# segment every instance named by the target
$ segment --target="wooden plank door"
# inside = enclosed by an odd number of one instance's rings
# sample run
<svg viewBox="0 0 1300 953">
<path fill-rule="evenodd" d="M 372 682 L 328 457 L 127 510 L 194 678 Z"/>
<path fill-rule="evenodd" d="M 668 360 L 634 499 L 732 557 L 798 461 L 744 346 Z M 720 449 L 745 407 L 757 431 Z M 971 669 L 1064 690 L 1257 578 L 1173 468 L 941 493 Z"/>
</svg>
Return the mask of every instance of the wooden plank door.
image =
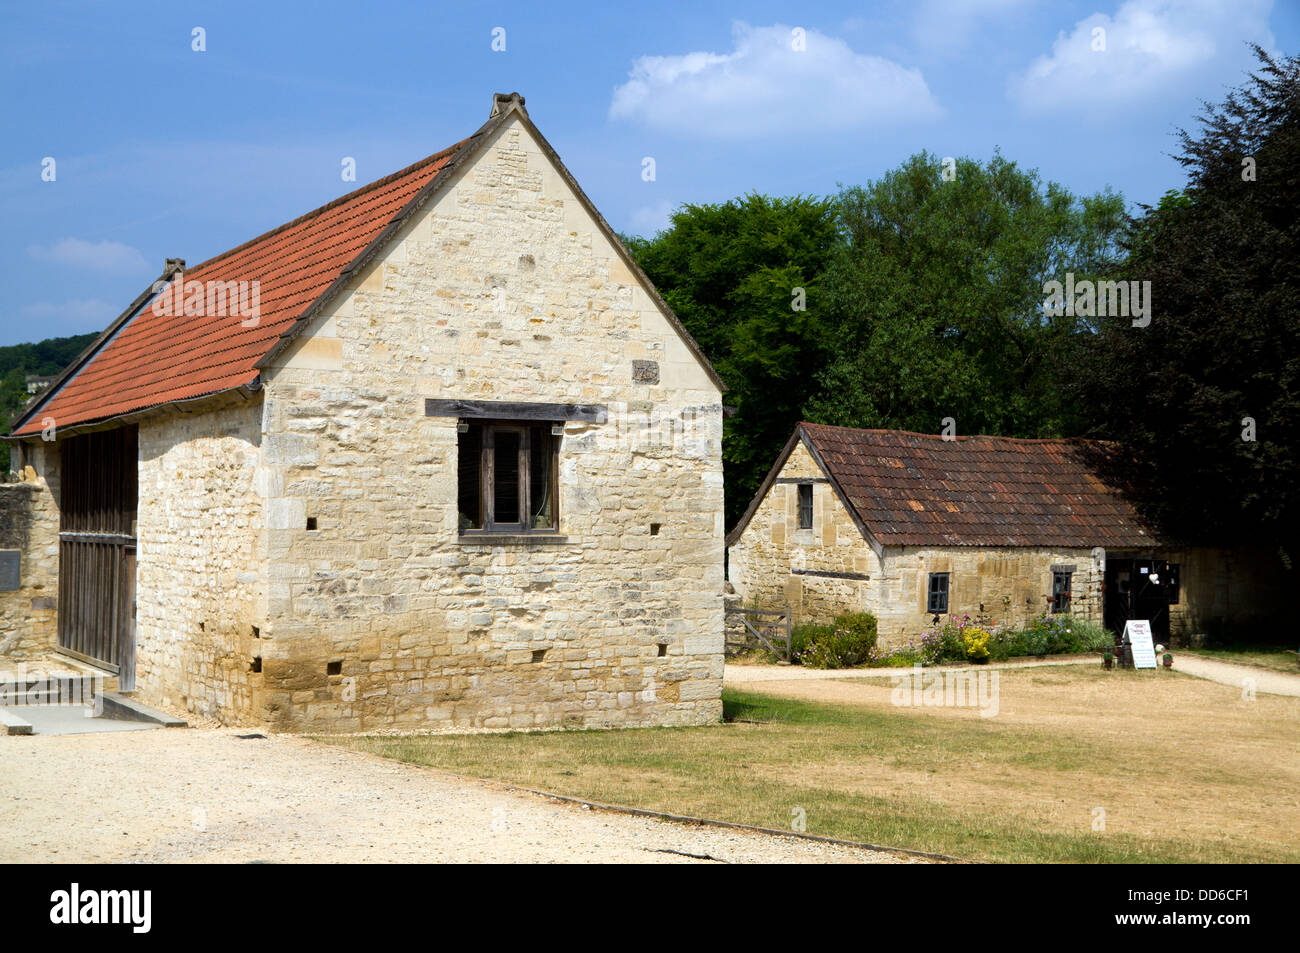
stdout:
<svg viewBox="0 0 1300 953">
<path fill-rule="evenodd" d="M 137 501 L 138 432 L 134 426 L 63 439 L 61 443 L 60 502 L 61 509 L 58 632 L 58 650 L 121 675 L 125 663 L 128 677 L 133 679 L 134 653 L 135 518 Z"/>
</svg>

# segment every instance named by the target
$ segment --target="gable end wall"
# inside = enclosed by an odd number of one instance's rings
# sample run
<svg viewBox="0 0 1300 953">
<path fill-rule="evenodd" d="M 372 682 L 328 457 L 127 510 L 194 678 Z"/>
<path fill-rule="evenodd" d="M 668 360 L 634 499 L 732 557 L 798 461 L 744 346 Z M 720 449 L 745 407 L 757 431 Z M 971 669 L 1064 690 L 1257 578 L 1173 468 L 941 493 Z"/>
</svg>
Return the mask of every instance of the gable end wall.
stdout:
<svg viewBox="0 0 1300 953">
<path fill-rule="evenodd" d="M 721 715 L 723 550 L 720 392 L 521 123 L 513 120 L 407 225 L 397 239 L 267 372 L 263 454 L 268 468 L 268 635 L 261 677 L 265 716 L 280 727 L 510 727 L 687 724 L 715 721 Z M 457 535 L 457 420 L 424 416 L 425 398 L 601 404 L 609 409 L 607 424 L 567 423 L 560 451 L 561 544 L 472 544 Z M 658 364 L 658 382 L 634 379 L 634 360 Z"/>
</svg>

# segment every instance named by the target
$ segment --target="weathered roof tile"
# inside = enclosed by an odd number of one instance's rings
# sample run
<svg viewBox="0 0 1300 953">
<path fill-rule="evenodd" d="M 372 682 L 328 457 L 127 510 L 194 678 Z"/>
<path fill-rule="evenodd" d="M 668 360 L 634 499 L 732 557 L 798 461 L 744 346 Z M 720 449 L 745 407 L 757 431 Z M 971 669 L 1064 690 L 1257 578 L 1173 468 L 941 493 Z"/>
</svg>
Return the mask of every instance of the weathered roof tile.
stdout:
<svg viewBox="0 0 1300 953">
<path fill-rule="evenodd" d="M 1149 546 L 1157 542 L 1127 500 L 1098 476 L 1092 454 L 1102 450 L 1099 444 L 1066 440 L 1029 440 L 984 436 L 947 438 L 901 431 L 858 429 L 803 423 L 799 429 L 859 518 L 882 545 L 1030 546 L 1072 548 Z"/>
</svg>

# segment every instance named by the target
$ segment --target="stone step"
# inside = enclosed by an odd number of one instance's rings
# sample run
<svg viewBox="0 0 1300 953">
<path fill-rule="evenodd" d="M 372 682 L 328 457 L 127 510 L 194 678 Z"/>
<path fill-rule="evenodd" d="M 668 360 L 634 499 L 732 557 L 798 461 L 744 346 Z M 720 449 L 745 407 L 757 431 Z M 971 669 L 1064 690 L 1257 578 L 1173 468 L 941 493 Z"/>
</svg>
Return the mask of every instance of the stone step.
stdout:
<svg viewBox="0 0 1300 953">
<path fill-rule="evenodd" d="M 91 703 L 96 693 L 114 690 L 118 679 L 92 675 L 34 672 L 17 675 L 11 672 L 0 673 L 0 707 L 20 707 L 24 705 Z"/>
</svg>

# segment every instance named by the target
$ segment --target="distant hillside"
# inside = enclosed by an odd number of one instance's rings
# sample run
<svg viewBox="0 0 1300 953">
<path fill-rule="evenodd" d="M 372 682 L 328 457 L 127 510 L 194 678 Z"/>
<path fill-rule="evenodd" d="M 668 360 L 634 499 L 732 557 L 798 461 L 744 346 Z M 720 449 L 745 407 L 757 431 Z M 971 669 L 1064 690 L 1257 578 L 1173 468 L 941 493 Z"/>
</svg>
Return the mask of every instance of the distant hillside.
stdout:
<svg viewBox="0 0 1300 953">
<path fill-rule="evenodd" d="M 28 393 L 25 380 L 28 375 L 52 376 L 58 374 L 96 339 L 98 331 L 76 336 L 48 339 L 37 342 L 0 347 L 0 425 L 6 433 L 10 421 L 33 395 Z"/>
</svg>

